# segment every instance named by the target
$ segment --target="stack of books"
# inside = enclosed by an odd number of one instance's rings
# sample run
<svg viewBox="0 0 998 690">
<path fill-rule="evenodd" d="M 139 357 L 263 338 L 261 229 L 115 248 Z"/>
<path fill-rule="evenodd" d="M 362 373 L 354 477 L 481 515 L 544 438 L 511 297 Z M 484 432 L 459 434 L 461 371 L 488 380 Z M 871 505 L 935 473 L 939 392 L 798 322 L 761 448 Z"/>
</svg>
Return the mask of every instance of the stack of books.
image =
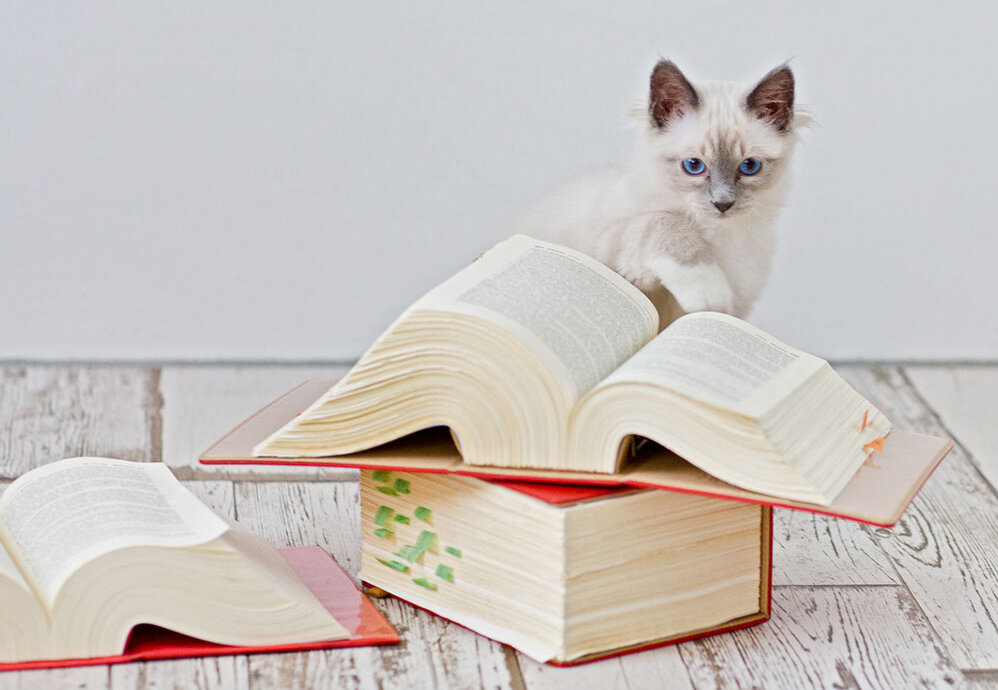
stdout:
<svg viewBox="0 0 998 690">
<path fill-rule="evenodd" d="M 362 580 L 548 663 L 570 664 L 757 624 L 769 618 L 772 505 L 803 509 L 887 526 L 895 523 L 952 443 L 898 430 L 825 362 L 731 316 L 711 312 L 686 315 L 659 332 L 656 310 L 640 292 L 605 266 L 569 249 L 519 236 L 502 243 L 405 310 L 341 381 L 305 383 L 257 413 L 203 454 L 204 463 L 309 464 L 360 467 L 362 471 Z"/>
</svg>

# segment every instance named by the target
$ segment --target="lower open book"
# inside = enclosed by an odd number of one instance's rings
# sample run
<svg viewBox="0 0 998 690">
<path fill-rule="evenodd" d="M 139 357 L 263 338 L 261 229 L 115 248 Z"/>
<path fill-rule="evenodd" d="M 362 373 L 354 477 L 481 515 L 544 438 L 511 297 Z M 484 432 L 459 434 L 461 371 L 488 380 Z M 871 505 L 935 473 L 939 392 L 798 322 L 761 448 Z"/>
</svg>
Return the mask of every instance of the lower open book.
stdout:
<svg viewBox="0 0 998 690">
<path fill-rule="evenodd" d="M 82 457 L 49 463 L 24 474 L 0 493 L 0 670 L 106 664 L 141 660 L 398 643 L 399 638 L 385 618 L 327 553 L 317 546 L 278 549 L 200 501 L 162 464 Z"/>
<path fill-rule="evenodd" d="M 304 546 L 279 549 L 281 556 L 324 606 L 347 631 L 348 636 L 342 639 L 290 644 L 238 646 L 211 643 L 152 625 L 139 625 L 134 628 L 122 653 L 117 655 L 91 658 L 39 660 L 13 663 L 0 663 L 0 671 L 112 664 L 137 661 L 273 652 L 296 651 L 389 644 L 397 644 L 401 638 L 376 607 L 354 584 L 350 577 L 320 546 Z"/>
</svg>

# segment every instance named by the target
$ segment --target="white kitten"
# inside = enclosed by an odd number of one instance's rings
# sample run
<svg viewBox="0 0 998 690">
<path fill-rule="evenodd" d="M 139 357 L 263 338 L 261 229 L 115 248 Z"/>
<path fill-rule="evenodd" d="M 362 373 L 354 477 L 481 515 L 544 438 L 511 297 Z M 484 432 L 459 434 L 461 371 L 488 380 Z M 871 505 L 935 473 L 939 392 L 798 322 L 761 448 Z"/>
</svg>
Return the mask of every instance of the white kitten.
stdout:
<svg viewBox="0 0 998 690">
<path fill-rule="evenodd" d="M 574 247 L 610 266 L 649 296 L 659 310 L 662 328 L 686 311 L 713 310 L 746 316 L 767 281 L 774 249 L 773 222 L 784 200 L 789 180 L 788 164 L 805 116 L 794 110 L 794 77 L 788 66 L 777 67 L 754 86 L 726 83 L 691 85 L 673 63 L 662 60 L 651 73 L 648 101 L 640 110 L 640 130 L 633 153 L 626 166 L 583 178 L 558 190 L 536 206 L 516 231 Z"/>
</svg>

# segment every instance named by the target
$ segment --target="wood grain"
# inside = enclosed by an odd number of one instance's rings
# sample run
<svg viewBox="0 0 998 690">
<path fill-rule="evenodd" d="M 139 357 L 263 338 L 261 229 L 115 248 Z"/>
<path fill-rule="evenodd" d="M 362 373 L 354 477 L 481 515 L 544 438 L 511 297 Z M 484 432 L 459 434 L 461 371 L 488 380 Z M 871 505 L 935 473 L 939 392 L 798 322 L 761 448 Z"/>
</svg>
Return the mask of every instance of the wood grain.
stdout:
<svg viewBox="0 0 998 690">
<path fill-rule="evenodd" d="M 931 477 L 897 526 L 891 530 L 877 529 L 872 532 L 891 559 L 899 575 L 940 635 L 945 649 L 959 667 L 968 670 L 998 668 L 998 498 L 969 459 L 964 449 L 957 446 Z M 938 435 L 946 433 L 933 411 L 927 407 L 898 368 L 850 368 L 843 372 L 848 381 L 883 411 L 897 427 Z"/>
<path fill-rule="evenodd" d="M 676 646 L 669 646 L 629 655 L 607 659 L 579 666 L 560 668 L 539 663 L 521 654 L 517 655 L 526 687 L 530 690 L 580 690 L 584 688 L 666 688 L 672 690 L 692 690 L 693 686 L 687 669 Z"/>
<path fill-rule="evenodd" d="M 773 585 L 827 585 L 896 584 L 900 582 L 892 564 L 867 526 L 851 521 L 838 519 L 802 511 L 775 509 L 774 514 L 774 550 Z"/>
<path fill-rule="evenodd" d="M 251 687 L 249 681 L 248 658 L 244 656 L 221 656 L 131 663 L 111 666 L 109 672 L 110 688 L 114 690 L 141 690 L 147 688 L 185 690 L 247 690 Z"/>
<path fill-rule="evenodd" d="M 0 478 L 13 478 L 41 464 L 73 456 L 94 455 L 144 461 L 159 459 L 158 371 L 153 368 L 101 366 L 0 367 Z"/>
<path fill-rule="evenodd" d="M 767 624 L 729 634 L 681 644 L 680 651 L 697 688 L 893 688 L 951 688 L 962 684 L 962 674 L 949 662 L 939 639 L 911 595 L 904 587 L 882 586 L 874 587 L 782 587 L 774 590 L 773 619 Z"/>
<path fill-rule="evenodd" d="M 921 397 L 928 402 L 942 424 L 963 447 L 972 451 L 971 459 L 993 487 L 998 487 L 998 393 L 998 366 L 945 366 L 927 367 L 905 367 L 904 373 Z"/>
<path fill-rule="evenodd" d="M 236 519 L 244 526 L 262 536 L 276 546 L 310 545 L 317 544 L 325 548 L 350 575 L 355 577 L 360 567 L 360 527 L 359 488 L 355 482 L 238 482 L 235 489 Z"/>
<path fill-rule="evenodd" d="M 841 367 L 842 374 L 901 428 L 941 435 L 954 434 L 960 446 L 945 460 L 895 530 L 880 530 L 830 518 L 779 510 L 775 525 L 774 620 L 757 628 L 572 668 L 543 666 L 480 636 L 392 598 L 376 602 L 405 638 L 401 646 L 181 660 L 0 674 L 0 690 L 19 688 L 367 688 L 450 687 L 602 689 L 616 687 L 738 688 L 867 687 L 998 687 L 998 498 L 984 476 L 996 461 L 994 368 L 947 368 Z M 307 377 L 330 374 L 333 368 L 283 367 L 168 367 L 161 376 L 154 367 L 29 366 L 0 368 L 0 477 L 12 477 L 47 461 L 84 453 L 151 461 L 163 457 L 184 477 L 199 479 L 184 483 L 204 501 L 279 545 L 319 543 L 353 574 L 359 566 L 359 520 L 356 485 L 349 481 L 316 482 L 311 470 L 259 474 L 253 471 L 214 476 L 185 461 L 258 406 Z"/>
<path fill-rule="evenodd" d="M 500 689 L 513 687 L 501 646 L 456 625 L 394 599 L 385 599 L 378 605 L 404 638 L 398 646 L 357 648 L 353 650 L 331 650 L 283 655 L 279 658 L 250 657 L 252 687 L 316 690 L 346 688 L 383 689 L 438 688 L 481 688 Z"/>
<path fill-rule="evenodd" d="M 0 690 L 55 690 L 65 688 L 71 688 L 75 690 L 104 690 L 110 687 L 109 682 L 109 666 L 93 666 L 61 669 L 44 669 L 28 671 L 20 671 L 0 673 Z"/>
<path fill-rule="evenodd" d="M 313 467 L 259 467 L 236 465 L 201 465 L 196 461 L 199 454 L 251 414 L 295 386 L 310 378 L 338 379 L 347 371 L 346 367 L 247 366 L 238 367 L 171 366 L 163 368 L 159 388 L 163 403 L 163 460 L 180 478 L 225 478 L 249 480 L 281 480 L 296 479 L 357 480 L 357 470 Z"/>
</svg>

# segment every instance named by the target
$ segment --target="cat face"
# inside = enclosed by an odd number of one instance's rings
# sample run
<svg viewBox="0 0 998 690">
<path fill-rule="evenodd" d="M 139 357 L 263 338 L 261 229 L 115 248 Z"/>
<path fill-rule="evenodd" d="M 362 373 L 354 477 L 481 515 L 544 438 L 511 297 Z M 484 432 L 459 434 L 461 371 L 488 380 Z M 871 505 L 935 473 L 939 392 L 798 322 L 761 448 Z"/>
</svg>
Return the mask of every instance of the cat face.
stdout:
<svg viewBox="0 0 998 690">
<path fill-rule="evenodd" d="M 691 85 L 673 63 L 661 60 L 651 74 L 647 115 L 648 125 L 644 138 L 646 182 L 663 185 L 689 216 L 702 223 L 721 225 L 730 219 L 741 218 L 779 205 L 783 199 L 785 170 L 796 139 L 794 103 L 794 80 L 791 70 L 785 66 L 778 67 L 752 87 L 727 83 Z"/>
</svg>

